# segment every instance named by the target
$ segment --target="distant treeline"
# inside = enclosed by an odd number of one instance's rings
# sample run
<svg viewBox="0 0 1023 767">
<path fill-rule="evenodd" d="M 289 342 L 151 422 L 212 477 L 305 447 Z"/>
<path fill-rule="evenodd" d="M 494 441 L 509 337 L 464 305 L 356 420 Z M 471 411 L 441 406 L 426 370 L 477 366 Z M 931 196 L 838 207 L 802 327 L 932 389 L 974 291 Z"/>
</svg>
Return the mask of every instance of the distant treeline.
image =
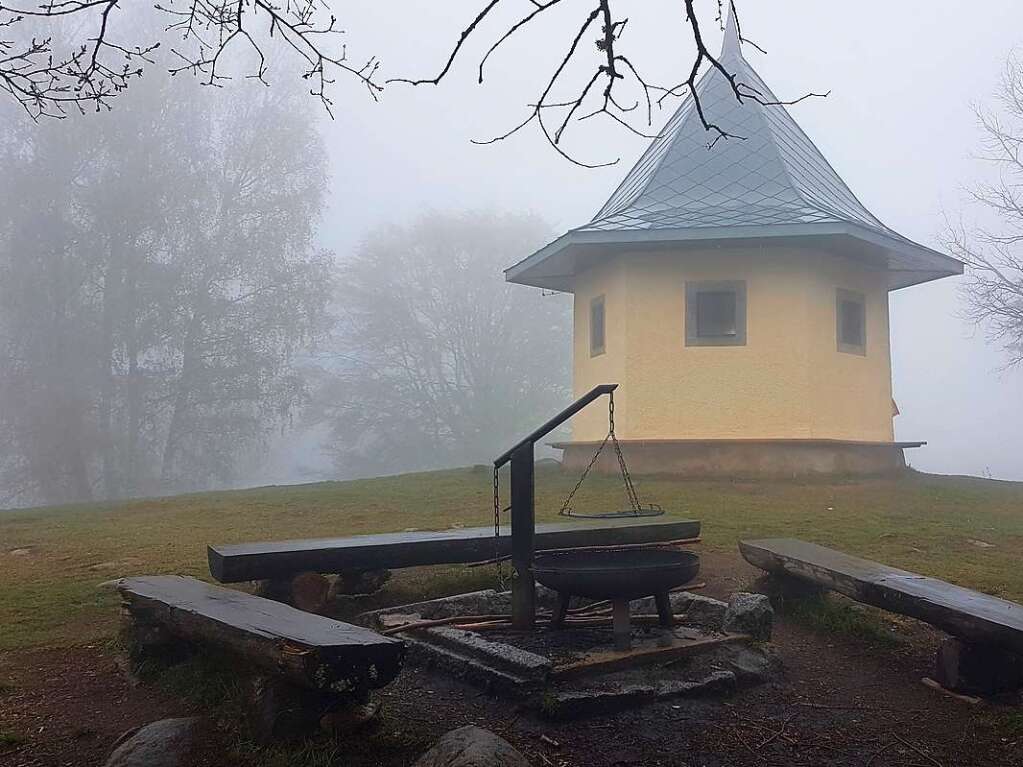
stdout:
<svg viewBox="0 0 1023 767">
<path fill-rule="evenodd" d="M 116 111 L 36 124 L 10 106 L 0 111 L 0 487 L 0 506 L 118 498 L 226 486 L 284 429 L 318 424 L 331 434 L 326 449 L 342 475 L 398 471 L 481 461 L 568 396 L 570 317 L 567 301 L 504 283 L 500 271 L 549 237 L 546 225 L 532 217 L 487 214 L 439 215 L 372 233 L 355 253 L 336 257 L 318 247 L 316 235 L 328 190 L 327 155 L 308 99 L 285 88 L 212 89 L 155 75 L 120 99 Z"/>
</svg>

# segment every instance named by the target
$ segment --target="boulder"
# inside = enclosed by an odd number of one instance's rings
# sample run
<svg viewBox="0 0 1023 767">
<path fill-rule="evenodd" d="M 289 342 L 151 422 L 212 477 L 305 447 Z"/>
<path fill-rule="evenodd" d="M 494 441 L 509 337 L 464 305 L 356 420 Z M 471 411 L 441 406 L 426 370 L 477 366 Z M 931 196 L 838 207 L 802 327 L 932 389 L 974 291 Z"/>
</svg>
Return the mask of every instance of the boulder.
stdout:
<svg viewBox="0 0 1023 767">
<path fill-rule="evenodd" d="M 726 647 L 723 654 L 723 659 L 728 668 L 734 673 L 739 683 L 746 685 L 760 684 L 766 682 L 779 673 L 780 663 L 777 658 L 756 646 L 746 646 L 736 645 Z"/>
<path fill-rule="evenodd" d="M 505 740 L 487 730 L 474 726 L 466 726 L 449 732 L 443 736 L 416 762 L 414 767 L 529 767 L 527 760 Z"/>
<path fill-rule="evenodd" d="M 176 718 L 157 721 L 143 727 L 120 741 L 106 763 L 106 767 L 189 767 L 194 763 L 192 753 L 196 745 L 200 719 L 196 718 Z"/>
<path fill-rule="evenodd" d="M 686 616 L 682 622 L 686 625 L 692 625 L 712 630 L 721 630 L 729 604 L 722 601 L 687 591 L 671 592 L 669 596 L 673 614 Z M 649 597 L 633 601 L 630 605 L 631 612 L 635 614 L 650 613 L 656 612 L 656 606 L 653 597 Z"/>
<path fill-rule="evenodd" d="M 767 596 L 761 594 L 745 593 L 741 592 L 733 595 L 729 601 L 724 617 L 723 626 L 724 631 L 732 633 L 746 633 L 759 640 L 769 640 L 771 636 L 774 611 Z"/>
</svg>

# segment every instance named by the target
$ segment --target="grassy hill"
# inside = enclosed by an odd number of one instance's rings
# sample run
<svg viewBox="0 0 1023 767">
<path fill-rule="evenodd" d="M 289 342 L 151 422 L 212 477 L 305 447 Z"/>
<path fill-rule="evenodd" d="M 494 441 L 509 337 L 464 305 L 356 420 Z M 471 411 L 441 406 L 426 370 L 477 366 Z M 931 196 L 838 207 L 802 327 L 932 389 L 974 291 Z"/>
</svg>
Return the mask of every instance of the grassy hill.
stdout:
<svg viewBox="0 0 1023 767">
<path fill-rule="evenodd" d="M 492 523 L 492 478 L 488 466 L 347 482 L 331 482 L 0 513 L 0 649 L 90 643 L 112 636 L 118 619 L 114 596 L 96 588 L 102 581 L 133 574 L 176 573 L 207 577 L 205 544 L 484 525 Z M 898 479 L 837 482 L 698 482 L 643 477 L 638 484 L 642 500 L 661 503 L 671 515 L 702 519 L 705 548 L 732 551 L 739 537 L 784 535 L 807 539 L 1023 602 L 1023 484 L 910 473 Z M 492 570 L 448 567 L 401 573 L 386 587 L 395 597 L 492 584 Z M 551 520 L 577 477 L 542 468 L 538 472 L 537 503 L 539 519 Z M 604 510 L 619 508 L 624 498 L 617 478 L 592 477 L 580 491 L 575 507 Z"/>
</svg>

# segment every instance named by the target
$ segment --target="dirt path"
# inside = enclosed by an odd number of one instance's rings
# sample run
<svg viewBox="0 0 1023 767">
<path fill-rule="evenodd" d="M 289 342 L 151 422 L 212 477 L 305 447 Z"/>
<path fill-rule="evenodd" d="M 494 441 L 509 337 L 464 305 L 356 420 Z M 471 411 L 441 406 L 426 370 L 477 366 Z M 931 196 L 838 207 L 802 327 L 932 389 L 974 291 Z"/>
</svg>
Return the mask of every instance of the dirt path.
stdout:
<svg viewBox="0 0 1023 767">
<path fill-rule="evenodd" d="M 720 701 L 682 701 L 658 704 L 617 715 L 555 725 L 437 674 L 414 668 L 406 669 L 396 683 L 382 693 L 386 713 L 366 736 L 339 749 L 338 766 L 410 765 L 431 741 L 446 730 L 469 723 L 491 728 L 518 746 L 536 767 L 616 767 L 622 765 L 708 767 L 824 767 L 832 765 L 863 767 L 986 767 L 1023 765 L 1023 716 L 1018 708 L 968 705 L 933 692 L 919 682 L 928 672 L 936 635 L 915 623 L 906 627 L 912 639 L 893 649 L 843 636 L 816 632 L 783 619 L 777 623 L 775 641 L 785 667 L 785 679 Z M 0 732 L 13 732 L 28 738 L 22 745 L 0 745 L 0 765 L 43 767 L 101 765 L 115 740 L 127 730 L 158 718 L 194 714 L 194 706 L 149 687 L 132 687 L 116 667 L 116 657 L 109 648 L 93 647 L 0 654 L 0 695 Z M 748 585 L 756 573 L 732 556 L 705 554 L 704 571 L 709 595 L 721 596 Z M 206 762 L 212 766 L 253 765 L 251 754 L 225 754 L 226 736 L 213 735 Z M 265 765 L 301 765 L 303 761 L 263 756 Z"/>
</svg>

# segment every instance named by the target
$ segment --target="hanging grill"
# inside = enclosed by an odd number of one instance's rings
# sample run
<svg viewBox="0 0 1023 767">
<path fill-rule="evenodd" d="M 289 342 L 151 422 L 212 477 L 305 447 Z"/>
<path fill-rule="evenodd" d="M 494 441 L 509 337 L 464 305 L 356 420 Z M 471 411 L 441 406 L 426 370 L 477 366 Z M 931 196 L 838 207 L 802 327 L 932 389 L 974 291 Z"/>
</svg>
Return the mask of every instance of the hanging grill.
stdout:
<svg viewBox="0 0 1023 767">
<path fill-rule="evenodd" d="M 614 416 L 614 396 L 613 391 L 609 393 L 608 418 L 609 425 L 607 434 L 602 441 L 574 487 L 565 500 L 559 512 L 561 516 L 586 519 L 605 519 L 662 516 L 665 512 L 659 504 L 641 504 L 630 474 L 619 442 L 616 438 Z M 602 512 L 578 512 L 573 510 L 571 504 L 575 495 L 600 457 L 609 442 L 613 445 L 626 495 L 629 508 L 621 510 Z"/>
<path fill-rule="evenodd" d="M 558 590 L 560 595 L 556 619 L 552 625 L 559 625 L 567 612 L 568 601 L 573 594 L 605 595 L 613 600 L 615 646 L 627 647 L 629 635 L 628 594 L 640 596 L 653 594 L 663 626 L 673 625 L 667 591 L 675 585 L 681 585 L 698 572 L 699 558 L 695 554 L 661 548 L 641 550 L 614 548 L 602 551 L 577 550 L 557 552 L 539 552 L 534 564 L 533 535 L 535 531 L 534 486 L 534 443 L 600 396 L 608 394 L 608 432 L 561 507 L 561 516 L 594 519 L 660 516 L 666 512 L 657 504 L 641 504 L 615 432 L 613 393 L 618 384 L 603 384 L 594 388 L 494 460 L 493 487 L 494 545 L 499 581 L 505 587 L 500 542 L 501 505 L 499 487 L 499 468 L 510 461 L 512 480 L 511 558 L 515 574 L 512 584 L 512 623 L 516 628 L 527 629 L 534 627 L 535 615 L 534 581 L 538 580 Z M 610 441 L 614 448 L 628 503 L 628 509 L 608 512 L 582 513 L 572 511 L 572 500 Z"/>
</svg>

